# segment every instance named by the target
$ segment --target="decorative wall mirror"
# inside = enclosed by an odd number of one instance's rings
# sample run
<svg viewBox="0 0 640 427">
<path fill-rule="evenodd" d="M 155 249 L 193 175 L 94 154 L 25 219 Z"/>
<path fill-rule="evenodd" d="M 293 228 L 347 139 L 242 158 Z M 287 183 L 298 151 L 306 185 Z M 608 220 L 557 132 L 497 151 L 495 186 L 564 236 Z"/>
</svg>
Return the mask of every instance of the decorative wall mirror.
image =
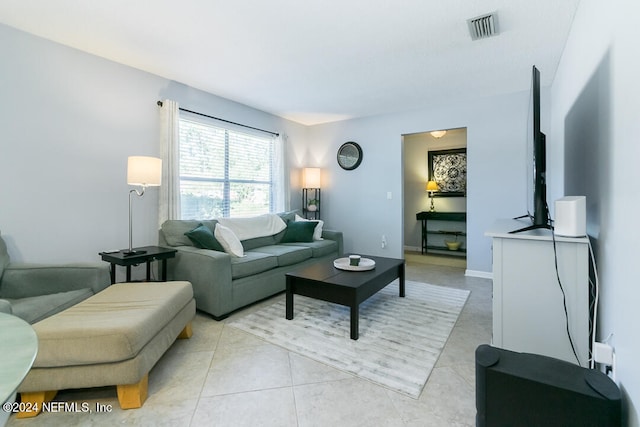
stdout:
<svg viewBox="0 0 640 427">
<path fill-rule="evenodd" d="M 341 145 L 337 153 L 337 161 L 340 166 L 341 167 L 346 170 L 351 170 L 355 169 L 360 165 L 362 161 L 363 153 L 361 147 L 355 142 L 350 141 Z"/>
</svg>

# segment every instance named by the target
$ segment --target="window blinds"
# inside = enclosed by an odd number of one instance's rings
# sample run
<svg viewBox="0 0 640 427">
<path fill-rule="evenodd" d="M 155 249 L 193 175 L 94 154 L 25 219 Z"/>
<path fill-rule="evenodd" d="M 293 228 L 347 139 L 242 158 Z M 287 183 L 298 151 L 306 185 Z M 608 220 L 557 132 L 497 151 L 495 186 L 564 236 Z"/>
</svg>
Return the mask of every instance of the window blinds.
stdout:
<svg viewBox="0 0 640 427">
<path fill-rule="evenodd" d="M 258 215 L 273 212 L 275 166 L 274 137 L 249 134 L 199 121 L 181 117 L 180 122 L 180 173 L 181 217 L 185 219 L 210 219 L 220 217 L 237 217 Z"/>
</svg>

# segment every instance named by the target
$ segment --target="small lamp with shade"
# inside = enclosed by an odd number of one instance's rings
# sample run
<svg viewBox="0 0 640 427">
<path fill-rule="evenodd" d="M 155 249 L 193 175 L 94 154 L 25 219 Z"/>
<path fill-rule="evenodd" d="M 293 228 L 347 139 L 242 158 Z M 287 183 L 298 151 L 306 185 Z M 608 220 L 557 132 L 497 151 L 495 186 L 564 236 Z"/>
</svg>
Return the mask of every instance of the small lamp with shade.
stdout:
<svg viewBox="0 0 640 427">
<path fill-rule="evenodd" d="M 439 191 L 439 189 L 438 185 L 436 181 L 431 181 L 431 180 L 427 182 L 426 186 L 426 190 L 429 194 L 429 197 L 431 201 L 430 204 L 430 212 L 435 212 L 435 210 L 433 198 L 433 193 L 437 191 Z"/>
</svg>

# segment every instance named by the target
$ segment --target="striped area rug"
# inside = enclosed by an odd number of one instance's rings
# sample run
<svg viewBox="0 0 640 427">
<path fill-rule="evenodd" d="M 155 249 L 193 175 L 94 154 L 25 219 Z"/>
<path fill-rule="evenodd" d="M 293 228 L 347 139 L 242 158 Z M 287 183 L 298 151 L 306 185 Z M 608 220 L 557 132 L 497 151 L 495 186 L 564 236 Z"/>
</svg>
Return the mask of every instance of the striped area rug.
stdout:
<svg viewBox="0 0 640 427">
<path fill-rule="evenodd" d="M 398 298 L 398 284 L 397 280 L 360 305 L 360 317 L 359 340 L 350 340 L 349 308 L 339 305 L 296 295 L 294 299 L 294 320 L 285 320 L 285 299 L 231 322 L 228 325 L 258 336 L 266 341 L 330 366 L 353 374 L 414 398 L 418 398 L 428 378 L 469 295 L 469 291 L 410 281 L 406 281 L 406 298 Z"/>
</svg>

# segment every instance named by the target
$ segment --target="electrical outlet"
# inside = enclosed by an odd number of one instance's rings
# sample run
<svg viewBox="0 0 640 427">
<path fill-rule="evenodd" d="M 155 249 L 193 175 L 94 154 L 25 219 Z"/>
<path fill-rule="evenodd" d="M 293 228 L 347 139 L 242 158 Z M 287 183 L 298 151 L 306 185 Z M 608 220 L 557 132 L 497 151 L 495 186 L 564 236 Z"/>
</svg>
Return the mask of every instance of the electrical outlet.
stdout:
<svg viewBox="0 0 640 427">
<path fill-rule="evenodd" d="M 387 242 L 386 235 L 382 235 L 381 242 L 381 248 L 386 248 L 387 244 Z"/>
<path fill-rule="evenodd" d="M 593 350 L 593 356 L 596 363 L 600 363 L 608 366 L 612 366 L 614 362 L 614 351 L 613 347 L 605 343 L 595 342 Z"/>
</svg>

